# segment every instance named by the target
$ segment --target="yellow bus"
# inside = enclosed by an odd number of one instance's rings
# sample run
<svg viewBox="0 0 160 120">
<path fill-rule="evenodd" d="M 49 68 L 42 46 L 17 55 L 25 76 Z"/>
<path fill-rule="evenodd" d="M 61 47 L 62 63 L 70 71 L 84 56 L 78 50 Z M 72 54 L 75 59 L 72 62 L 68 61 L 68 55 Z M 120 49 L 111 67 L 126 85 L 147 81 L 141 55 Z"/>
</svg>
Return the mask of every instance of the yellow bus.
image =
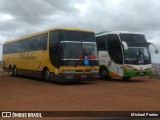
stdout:
<svg viewBox="0 0 160 120">
<path fill-rule="evenodd" d="M 94 32 L 87 30 L 83 30 L 75 28 L 54 28 L 56 29 L 51 29 L 33 34 L 28 35 L 14 40 L 5 42 L 3 46 L 3 67 L 5 71 L 8 71 L 10 75 L 14 76 L 23 75 L 33 77 L 40 78 L 46 81 L 50 81 L 63 82 L 90 80 L 94 80 L 98 79 L 99 75 L 98 74 L 99 72 L 97 53 L 96 41 Z"/>
</svg>

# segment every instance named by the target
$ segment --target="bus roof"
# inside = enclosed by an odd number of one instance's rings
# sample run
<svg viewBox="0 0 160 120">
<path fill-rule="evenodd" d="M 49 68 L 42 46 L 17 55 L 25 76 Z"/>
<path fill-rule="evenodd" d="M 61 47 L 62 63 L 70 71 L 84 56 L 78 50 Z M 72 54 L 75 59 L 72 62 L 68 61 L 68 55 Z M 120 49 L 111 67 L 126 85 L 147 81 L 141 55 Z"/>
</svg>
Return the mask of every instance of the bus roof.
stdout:
<svg viewBox="0 0 160 120">
<path fill-rule="evenodd" d="M 6 41 L 3 43 L 6 44 L 10 43 L 21 40 L 32 37 L 42 34 L 47 33 L 50 31 L 57 30 L 68 30 L 81 31 L 88 32 L 92 32 L 94 31 L 84 29 L 74 28 L 53 28 L 49 29 L 42 31 L 30 34 L 17 38 L 12 40 Z"/>
<path fill-rule="evenodd" d="M 123 34 L 143 34 L 141 33 L 136 32 L 124 31 L 103 31 L 105 32 L 96 33 L 96 37 L 109 34 L 118 34 L 116 35 Z"/>
</svg>

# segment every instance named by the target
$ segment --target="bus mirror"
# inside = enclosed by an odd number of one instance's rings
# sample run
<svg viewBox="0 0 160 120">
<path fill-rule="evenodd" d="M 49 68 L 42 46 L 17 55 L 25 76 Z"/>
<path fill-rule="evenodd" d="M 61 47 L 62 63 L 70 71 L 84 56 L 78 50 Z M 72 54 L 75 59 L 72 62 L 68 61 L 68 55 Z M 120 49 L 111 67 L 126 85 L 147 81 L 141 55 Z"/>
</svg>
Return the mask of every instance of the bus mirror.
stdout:
<svg viewBox="0 0 160 120">
<path fill-rule="evenodd" d="M 128 46 L 126 42 L 122 41 L 123 48 L 124 50 L 124 54 L 127 54 L 128 52 Z"/>
<path fill-rule="evenodd" d="M 158 54 L 158 49 L 156 45 L 150 42 L 148 42 L 148 45 L 153 45 L 155 49 L 155 53 Z"/>
</svg>

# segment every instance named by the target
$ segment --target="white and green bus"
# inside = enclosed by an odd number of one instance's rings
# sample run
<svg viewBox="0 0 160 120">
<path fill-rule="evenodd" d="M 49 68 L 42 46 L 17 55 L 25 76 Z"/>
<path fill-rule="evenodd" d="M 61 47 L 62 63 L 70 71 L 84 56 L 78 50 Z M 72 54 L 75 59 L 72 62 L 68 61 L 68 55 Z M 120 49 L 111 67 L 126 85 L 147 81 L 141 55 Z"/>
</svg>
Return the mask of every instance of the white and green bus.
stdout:
<svg viewBox="0 0 160 120">
<path fill-rule="evenodd" d="M 133 76 L 140 76 L 144 75 L 146 76 L 151 74 L 151 57 L 149 49 L 149 45 L 153 44 L 155 48 L 155 52 L 158 53 L 158 50 L 154 44 L 152 43 L 147 42 L 147 41 L 144 35 L 139 33 L 125 32 L 102 32 L 96 34 L 96 39 L 98 51 L 99 64 L 100 66 L 99 72 L 101 79 L 106 79 L 112 77 L 120 77 L 124 79 L 124 80 L 128 80 Z"/>
</svg>

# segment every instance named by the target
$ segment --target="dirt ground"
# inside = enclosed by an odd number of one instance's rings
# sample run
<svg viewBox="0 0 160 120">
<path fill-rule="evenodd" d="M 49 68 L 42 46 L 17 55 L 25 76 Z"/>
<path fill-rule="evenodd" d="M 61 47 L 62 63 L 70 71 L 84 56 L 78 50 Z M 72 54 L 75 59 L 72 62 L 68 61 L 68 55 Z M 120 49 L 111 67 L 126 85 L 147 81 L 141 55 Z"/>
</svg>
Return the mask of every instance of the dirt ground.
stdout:
<svg viewBox="0 0 160 120">
<path fill-rule="evenodd" d="M 7 75 L 0 75 L 0 111 L 160 111 L 160 79 L 156 78 L 144 77 L 137 77 L 133 78 L 129 81 L 124 81 L 120 79 L 104 80 L 91 81 L 87 82 L 71 83 L 67 84 L 49 83 L 45 82 L 35 79 L 20 77 L 14 77 Z"/>
<path fill-rule="evenodd" d="M 51 83 L 44 82 L 33 78 L 17 77 L 17 78 L 9 76 L 9 75 L 2 71 L 1 64 L 0 66 L 0 111 L 148 111 L 152 112 L 152 111 L 160 111 L 160 77 L 160 71 L 157 66 L 152 68 L 153 73 L 153 77 L 137 77 L 133 78 L 129 81 L 122 81 L 121 79 L 103 80 L 65 84 Z M 142 117 L 129 117 L 122 118 L 112 117 L 61 117 L 56 117 L 31 118 L 10 118 L 9 120 L 53 120 L 129 120 L 138 120 L 136 119 L 143 120 L 157 120 L 160 118 L 154 117 L 148 117 L 150 118 Z M 8 120 L 8 118 L 0 118 L 0 120 Z M 160 116 L 160 112 L 159 112 L 159 116 Z"/>
</svg>

